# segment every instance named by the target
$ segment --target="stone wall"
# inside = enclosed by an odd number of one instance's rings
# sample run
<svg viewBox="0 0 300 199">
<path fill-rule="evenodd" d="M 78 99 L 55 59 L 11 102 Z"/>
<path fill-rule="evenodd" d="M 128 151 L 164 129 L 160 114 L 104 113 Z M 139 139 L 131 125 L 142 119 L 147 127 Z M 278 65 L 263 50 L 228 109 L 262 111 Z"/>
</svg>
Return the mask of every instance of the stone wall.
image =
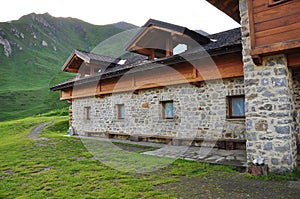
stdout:
<svg viewBox="0 0 300 199">
<path fill-rule="evenodd" d="M 88 98 L 74 99 L 72 103 L 73 117 L 72 123 L 75 130 L 78 134 L 84 134 L 87 132 L 112 133 L 141 134 L 160 135 L 187 138 L 203 138 L 216 139 L 220 138 L 241 139 L 245 139 L 245 120 L 227 120 L 227 111 L 226 96 L 243 95 L 244 91 L 243 87 L 244 83 L 243 78 L 211 81 L 202 82 L 200 86 L 196 86 L 188 84 L 184 84 L 151 89 L 140 90 L 135 94 L 131 92 L 125 92 L 106 95 L 102 98 L 90 97 Z M 173 100 L 174 106 L 174 119 L 162 119 L 162 106 L 160 102 Z M 124 104 L 125 108 L 125 119 L 118 119 L 117 114 L 117 104 Z M 85 115 L 84 111 L 85 107 L 90 107 L 90 120 L 85 119 Z"/>
<path fill-rule="evenodd" d="M 296 123 L 295 129 L 297 140 L 298 150 L 299 155 L 300 153 L 300 147 L 299 149 L 300 143 L 300 125 L 299 127 L 300 121 L 300 73 L 295 71 L 294 70 L 293 77 L 293 85 L 292 83 L 294 93 L 295 113 L 295 125 Z"/>
<path fill-rule="evenodd" d="M 296 165 L 295 117 L 294 94 L 292 87 L 293 83 L 292 75 L 287 66 L 287 61 L 284 55 L 280 55 L 264 57 L 262 66 L 255 66 L 250 55 L 250 42 L 249 25 L 247 7 L 247 0 L 240 0 L 240 8 L 242 35 L 243 51 L 244 73 L 245 89 L 246 111 L 247 153 L 248 164 L 254 159 L 261 156 L 265 159 L 271 171 L 278 172 L 282 172 L 288 170 L 292 170 Z"/>
</svg>

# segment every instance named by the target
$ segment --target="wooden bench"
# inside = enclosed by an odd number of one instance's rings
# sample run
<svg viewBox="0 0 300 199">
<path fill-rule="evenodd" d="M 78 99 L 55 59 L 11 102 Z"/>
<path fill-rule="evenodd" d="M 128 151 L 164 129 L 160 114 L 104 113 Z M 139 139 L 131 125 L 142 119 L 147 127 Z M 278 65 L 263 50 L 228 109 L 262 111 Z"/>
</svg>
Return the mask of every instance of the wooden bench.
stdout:
<svg viewBox="0 0 300 199">
<path fill-rule="evenodd" d="M 147 142 L 162 143 L 164 144 L 178 146 L 212 146 L 216 148 L 228 150 L 236 150 L 234 149 L 245 150 L 246 148 L 246 140 L 242 139 L 227 139 L 221 138 L 217 140 L 215 139 L 194 138 L 182 137 L 181 138 L 161 135 L 138 134 L 131 135 L 124 133 L 102 132 L 104 133 L 89 132 L 85 134 L 88 136 L 92 136 L 103 137 L 111 139 L 122 139 L 129 140 L 137 142 L 142 142 L 140 141 Z"/>
<path fill-rule="evenodd" d="M 141 142 L 139 141 L 147 142 L 151 142 L 162 143 L 170 145 L 172 141 L 173 138 L 169 136 L 156 135 L 142 134 L 134 134 L 136 135 L 131 135 L 129 139 L 132 141 Z"/>
<path fill-rule="evenodd" d="M 89 137 L 99 137 L 113 139 L 129 139 L 130 135 L 125 133 L 120 133 L 104 132 L 86 132 L 85 135 Z"/>
</svg>

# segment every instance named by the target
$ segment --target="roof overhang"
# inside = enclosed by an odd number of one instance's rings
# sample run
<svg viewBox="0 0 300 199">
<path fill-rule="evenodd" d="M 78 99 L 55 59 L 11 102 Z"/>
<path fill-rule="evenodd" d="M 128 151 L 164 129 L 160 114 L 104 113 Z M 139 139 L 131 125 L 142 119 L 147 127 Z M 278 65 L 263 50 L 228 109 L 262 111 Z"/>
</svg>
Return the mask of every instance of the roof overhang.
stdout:
<svg viewBox="0 0 300 199">
<path fill-rule="evenodd" d="M 239 0 L 206 0 L 210 3 L 215 7 L 217 8 L 229 16 L 234 20 L 239 23 L 240 23 L 241 17 L 240 19 L 239 6 Z"/>
<path fill-rule="evenodd" d="M 56 85 L 50 88 L 51 91 L 55 91 L 72 88 L 76 81 L 76 85 L 82 85 L 91 83 L 96 81 L 120 77 L 126 73 L 127 74 L 146 71 L 149 70 L 154 70 L 158 67 L 165 67 L 165 65 L 171 65 L 183 63 L 187 62 L 187 60 L 191 61 L 205 59 L 209 57 L 217 57 L 223 55 L 234 53 L 241 53 L 242 47 L 240 43 L 239 44 L 235 44 L 227 47 L 215 49 L 207 51 L 203 50 L 204 51 L 199 51 L 192 53 L 186 53 L 182 55 L 176 55 L 162 58 L 144 63 L 134 66 L 126 68 L 121 68 L 118 70 L 111 72 L 106 72 L 97 75 L 79 79 L 74 78 Z"/>
<path fill-rule="evenodd" d="M 128 43 L 125 48 L 125 50 L 148 56 L 151 54 L 151 49 L 155 49 L 156 57 L 163 57 L 166 51 L 169 51 L 171 46 L 175 47 L 179 44 L 185 44 L 191 48 L 192 48 L 200 44 L 206 44 L 211 41 L 209 38 L 196 32 L 180 26 L 160 21 L 152 19 L 150 19 Z M 165 42 L 171 42 L 169 45 Z"/>
</svg>

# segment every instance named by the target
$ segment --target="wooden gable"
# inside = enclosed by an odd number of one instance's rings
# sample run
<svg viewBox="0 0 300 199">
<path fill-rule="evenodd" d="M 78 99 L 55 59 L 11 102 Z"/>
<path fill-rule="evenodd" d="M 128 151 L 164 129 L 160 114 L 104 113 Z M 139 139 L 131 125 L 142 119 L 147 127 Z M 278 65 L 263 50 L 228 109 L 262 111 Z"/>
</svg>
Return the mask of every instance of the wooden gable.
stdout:
<svg viewBox="0 0 300 199">
<path fill-rule="evenodd" d="M 120 59 L 117 59 L 92 53 L 78 50 L 74 50 L 63 66 L 61 71 L 75 73 L 79 73 L 83 75 L 93 75 L 100 70 L 104 69 L 112 65 L 117 64 Z"/>
<path fill-rule="evenodd" d="M 129 42 L 125 48 L 128 51 L 140 54 L 142 55 L 149 56 L 152 61 L 155 58 L 160 58 L 173 55 L 173 48 L 180 44 L 186 44 L 188 48 L 193 48 L 210 42 L 210 39 L 205 36 L 193 31 L 183 27 L 168 23 L 152 19 L 150 19 L 133 38 Z"/>
</svg>

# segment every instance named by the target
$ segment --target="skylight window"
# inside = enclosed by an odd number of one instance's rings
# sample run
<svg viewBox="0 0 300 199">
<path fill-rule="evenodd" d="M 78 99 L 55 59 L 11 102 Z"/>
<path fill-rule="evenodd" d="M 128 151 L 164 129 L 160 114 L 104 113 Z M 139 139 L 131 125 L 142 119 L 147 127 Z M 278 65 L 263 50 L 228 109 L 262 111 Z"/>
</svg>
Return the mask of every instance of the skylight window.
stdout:
<svg viewBox="0 0 300 199">
<path fill-rule="evenodd" d="M 121 60 L 116 64 L 120 65 L 124 65 L 125 64 L 127 60 L 121 59 L 123 60 Z"/>
</svg>

